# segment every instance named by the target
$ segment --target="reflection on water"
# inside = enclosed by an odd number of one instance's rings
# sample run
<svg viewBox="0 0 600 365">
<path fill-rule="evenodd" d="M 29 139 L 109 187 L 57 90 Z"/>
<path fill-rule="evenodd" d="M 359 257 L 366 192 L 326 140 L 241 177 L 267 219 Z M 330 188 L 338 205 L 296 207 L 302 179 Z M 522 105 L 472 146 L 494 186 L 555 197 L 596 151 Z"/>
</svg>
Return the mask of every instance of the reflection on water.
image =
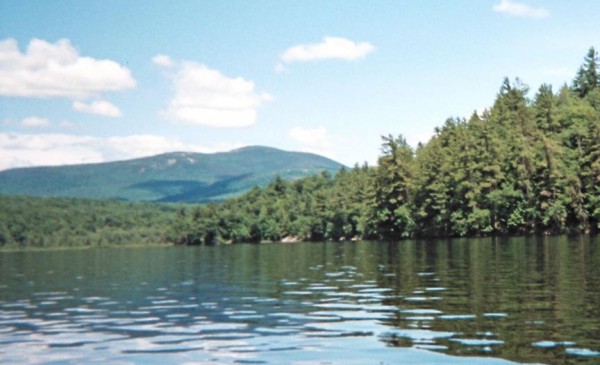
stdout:
<svg viewBox="0 0 600 365">
<path fill-rule="evenodd" d="M 83 251 L 0 253 L 0 363 L 75 363 L 304 364 L 380 364 L 501 363 L 518 362 L 591 364 L 600 362 L 600 239 L 587 237 L 532 238 L 342 243 L 313 243 L 180 248 L 103 249 Z"/>
</svg>

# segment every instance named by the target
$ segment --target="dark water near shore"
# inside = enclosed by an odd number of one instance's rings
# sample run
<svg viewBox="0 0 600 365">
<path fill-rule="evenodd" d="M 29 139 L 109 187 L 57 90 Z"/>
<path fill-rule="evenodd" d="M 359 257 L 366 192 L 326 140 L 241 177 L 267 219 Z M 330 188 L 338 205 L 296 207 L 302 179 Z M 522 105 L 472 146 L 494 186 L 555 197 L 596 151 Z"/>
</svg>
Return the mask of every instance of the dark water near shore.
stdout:
<svg viewBox="0 0 600 365">
<path fill-rule="evenodd" d="M 463 364 L 501 364 L 510 362 L 600 364 L 600 239 L 596 237 L 546 237 L 530 238 L 381 242 L 272 244 L 185 248 L 136 248 L 0 253 L 0 363 L 223 364 Z"/>
</svg>

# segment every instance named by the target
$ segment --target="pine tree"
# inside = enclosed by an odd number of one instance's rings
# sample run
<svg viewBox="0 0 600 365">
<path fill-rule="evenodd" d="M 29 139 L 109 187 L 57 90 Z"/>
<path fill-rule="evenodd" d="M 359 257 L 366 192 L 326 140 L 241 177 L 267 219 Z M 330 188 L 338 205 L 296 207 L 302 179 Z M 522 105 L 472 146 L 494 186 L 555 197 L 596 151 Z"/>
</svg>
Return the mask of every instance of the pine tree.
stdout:
<svg viewBox="0 0 600 365">
<path fill-rule="evenodd" d="M 414 222 L 409 204 L 411 200 L 412 167 L 413 151 L 406 141 L 402 136 L 395 138 L 390 135 L 382 137 L 382 155 L 379 159 L 377 173 L 375 180 L 375 201 L 379 231 L 383 237 L 394 239 L 412 236 L 414 228 Z"/>
<path fill-rule="evenodd" d="M 600 77 L 598 67 L 598 61 L 599 63 L 598 54 L 592 46 L 588 52 L 584 60 L 584 64 L 579 69 L 573 83 L 573 90 L 577 93 L 579 97 L 583 98 L 600 85 Z"/>
</svg>

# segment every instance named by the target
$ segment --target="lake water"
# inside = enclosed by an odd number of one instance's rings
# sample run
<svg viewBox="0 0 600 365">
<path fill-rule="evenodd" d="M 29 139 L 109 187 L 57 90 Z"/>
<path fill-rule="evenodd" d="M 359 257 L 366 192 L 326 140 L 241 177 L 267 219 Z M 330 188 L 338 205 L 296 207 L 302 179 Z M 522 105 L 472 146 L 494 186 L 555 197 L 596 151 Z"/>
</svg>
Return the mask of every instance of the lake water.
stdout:
<svg viewBox="0 0 600 365">
<path fill-rule="evenodd" d="M 600 363 L 600 239 L 592 237 L 527 238 L 384 242 L 270 244 L 203 247 L 130 248 L 0 253 L 0 363 L 200 364 L 502 364 L 514 362 L 584 364 Z"/>
</svg>

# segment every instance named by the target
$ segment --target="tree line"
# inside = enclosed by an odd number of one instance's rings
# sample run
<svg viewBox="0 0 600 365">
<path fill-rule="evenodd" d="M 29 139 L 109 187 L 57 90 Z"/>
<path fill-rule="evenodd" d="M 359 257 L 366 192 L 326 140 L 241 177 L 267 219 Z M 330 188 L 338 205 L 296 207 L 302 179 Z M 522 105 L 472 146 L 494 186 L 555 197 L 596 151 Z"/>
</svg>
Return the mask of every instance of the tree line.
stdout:
<svg viewBox="0 0 600 365">
<path fill-rule="evenodd" d="M 178 244 L 200 244 L 297 240 L 384 239 L 524 234 L 553 234 L 595 232 L 600 228 L 600 81 L 597 52 L 591 47 L 572 83 L 554 91 L 551 85 L 543 84 L 530 98 L 528 86 L 518 80 L 505 79 L 492 106 L 481 113 L 474 112 L 470 118 L 451 118 L 438 128 L 430 141 L 413 149 L 402 136 L 384 136 L 377 166 L 358 165 L 351 169 L 342 169 L 333 176 L 326 173 L 290 182 L 277 179 L 264 188 L 255 188 L 243 196 L 220 203 L 179 210 L 173 226 L 173 241 Z"/>
<path fill-rule="evenodd" d="M 0 196 L 0 248 L 40 248 L 63 247 L 94 247 L 128 245 L 164 244 L 173 240 L 172 228 L 177 207 L 165 204 L 130 203 L 106 200 L 92 200 L 68 198 L 53 198 L 10 196 Z"/>
</svg>

